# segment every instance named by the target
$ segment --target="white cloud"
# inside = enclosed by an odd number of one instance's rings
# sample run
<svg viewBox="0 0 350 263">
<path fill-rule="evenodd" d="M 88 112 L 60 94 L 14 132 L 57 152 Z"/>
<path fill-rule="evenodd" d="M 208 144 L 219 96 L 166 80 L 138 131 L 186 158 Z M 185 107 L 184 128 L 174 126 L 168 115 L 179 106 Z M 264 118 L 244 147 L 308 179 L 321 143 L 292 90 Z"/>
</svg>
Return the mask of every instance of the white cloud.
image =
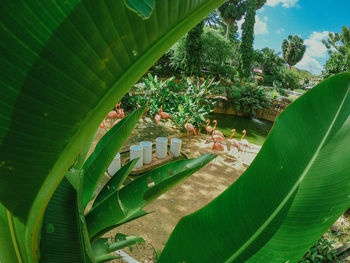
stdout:
<svg viewBox="0 0 350 263">
<path fill-rule="evenodd" d="M 259 35 L 264 35 L 269 34 L 268 28 L 267 27 L 267 23 L 263 21 L 262 22 L 256 14 L 255 18 L 254 33 L 254 34 Z"/>
<path fill-rule="evenodd" d="M 254 33 L 256 35 L 264 35 L 269 34 L 268 28 L 267 27 L 267 23 L 259 19 L 258 15 L 255 16 Z M 245 20 L 245 18 L 244 16 L 241 20 L 237 21 L 238 31 L 240 37 L 242 33 L 242 32 L 241 28 Z"/>
<path fill-rule="evenodd" d="M 275 6 L 281 3 L 283 7 L 288 8 L 295 6 L 299 0 L 267 0 L 266 5 L 271 6 Z"/>
<path fill-rule="evenodd" d="M 280 35 L 284 33 L 285 31 L 285 29 L 283 28 L 279 28 L 281 29 L 276 30 L 276 34 L 279 34 Z"/>
<path fill-rule="evenodd" d="M 302 60 L 298 63 L 296 65 L 297 68 L 306 70 L 310 71 L 310 69 L 313 74 L 319 74 L 323 68 L 319 61 L 313 57 L 311 56 L 306 52 L 304 55 Z"/>
<path fill-rule="evenodd" d="M 313 32 L 308 39 L 307 38 L 304 42 L 307 47 L 307 52 L 310 56 L 319 58 L 323 58 L 327 56 L 327 49 L 322 42 L 323 39 L 326 39 L 329 33 L 328 31 L 324 31 L 322 32 Z"/>
<path fill-rule="evenodd" d="M 310 70 L 310 66 L 311 67 L 312 74 L 313 73 L 319 74 L 323 68 L 319 60 L 324 60 L 327 56 L 327 51 L 326 47 L 322 44 L 322 39 L 326 39 L 329 33 L 328 31 L 325 31 L 321 32 L 312 32 L 308 39 L 305 39 L 304 42 L 307 48 L 302 60 L 296 65 L 297 67 L 301 69 Z"/>
</svg>

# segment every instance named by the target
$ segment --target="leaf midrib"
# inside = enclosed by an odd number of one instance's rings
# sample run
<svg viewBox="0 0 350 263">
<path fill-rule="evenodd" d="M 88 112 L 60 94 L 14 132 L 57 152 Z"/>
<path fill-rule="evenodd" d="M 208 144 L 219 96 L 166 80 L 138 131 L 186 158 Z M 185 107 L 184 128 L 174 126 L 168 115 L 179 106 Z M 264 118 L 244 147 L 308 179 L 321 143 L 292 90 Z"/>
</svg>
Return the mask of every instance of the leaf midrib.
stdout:
<svg viewBox="0 0 350 263">
<path fill-rule="evenodd" d="M 224 262 L 233 262 L 247 247 L 253 243 L 268 226 L 283 208 L 294 193 L 297 189 L 304 178 L 313 165 L 320 152 L 324 145 L 329 135 L 333 128 L 339 114 L 348 96 L 350 88 L 348 88 L 346 93 L 328 129 L 319 146 L 312 157 L 309 163 L 305 168 L 303 172 L 292 188 L 280 204 L 274 211 L 271 215 L 257 231 L 231 256 Z"/>
</svg>

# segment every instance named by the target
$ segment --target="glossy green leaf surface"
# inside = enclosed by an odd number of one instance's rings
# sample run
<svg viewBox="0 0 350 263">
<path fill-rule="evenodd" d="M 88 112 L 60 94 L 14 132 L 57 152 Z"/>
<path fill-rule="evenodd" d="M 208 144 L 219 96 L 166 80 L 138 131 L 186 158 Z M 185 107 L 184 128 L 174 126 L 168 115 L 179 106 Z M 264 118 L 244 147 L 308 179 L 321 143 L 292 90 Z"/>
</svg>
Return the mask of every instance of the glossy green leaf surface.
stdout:
<svg viewBox="0 0 350 263">
<path fill-rule="evenodd" d="M 38 246 L 40 223 L 47 205 L 55 190 L 83 147 L 93 134 L 101 121 L 115 104 L 158 58 L 170 48 L 178 39 L 212 10 L 221 4 L 224 0 L 175 1 L 165 0 L 155 2 L 151 16 L 145 20 L 136 12 L 129 9 L 131 5 L 141 13 L 140 3 L 150 3 L 146 0 L 128 0 L 129 7 L 125 7 L 125 1 L 105 0 L 100 1 L 82 0 L 60 1 L 38 1 L 14 0 L 3 2 L 0 6 L 1 18 L 0 37 L 1 35 L 0 50 L 2 64 L 0 75 L 1 94 L 0 101 L 0 202 L 15 216 L 26 223 L 25 233 L 26 251 L 35 263 L 38 259 Z"/>
<path fill-rule="evenodd" d="M 64 178 L 55 192 L 45 212 L 41 238 L 40 251 L 40 262 L 91 262 L 84 250 L 85 245 L 80 232 L 81 224 L 83 224 L 79 216 L 77 201 L 77 192 L 69 182 L 68 180 Z"/>
<path fill-rule="evenodd" d="M 105 134 L 98 143 L 93 153 L 89 157 L 82 167 L 84 174 L 83 199 L 83 205 L 85 206 L 89 202 L 92 195 L 97 186 L 100 182 L 105 172 L 109 166 L 113 159 L 127 139 L 133 129 L 144 112 L 146 108 L 141 108 L 133 112 L 120 121 Z"/>
<path fill-rule="evenodd" d="M 126 164 L 121 167 L 116 173 L 106 184 L 101 190 L 94 201 L 93 206 L 94 207 L 99 203 L 109 196 L 109 195 L 114 193 L 114 192 L 119 190 L 121 186 L 137 162 L 139 158 L 137 158 L 130 161 Z"/>
<path fill-rule="evenodd" d="M 215 158 L 215 155 L 207 154 L 195 159 L 181 160 L 170 163 L 157 168 L 136 179 L 119 190 L 117 190 L 111 194 L 96 206 L 86 215 L 86 219 L 88 227 L 88 231 L 91 238 L 93 238 L 111 226 L 120 224 L 130 217 L 140 212 L 143 207 L 168 190 L 181 182 Z M 104 217 L 104 221 L 100 219 Z"/>
<path fill-rule="evenodd" d="M 350 73 L 344 73 L 325 80 L 292 104 L 278 117 L 265 143 L 254 161 L 242 176 L 222 194 L 204 208 L 182 219 L 177 225 L 160 257 L 159 262 L 283 262 L 297 262 L 305 252 L 332 224 L 350 205 Z M 283 220 L 276 220 L 284 211 L 287 206 L 288 210 Z"/>
</svg>

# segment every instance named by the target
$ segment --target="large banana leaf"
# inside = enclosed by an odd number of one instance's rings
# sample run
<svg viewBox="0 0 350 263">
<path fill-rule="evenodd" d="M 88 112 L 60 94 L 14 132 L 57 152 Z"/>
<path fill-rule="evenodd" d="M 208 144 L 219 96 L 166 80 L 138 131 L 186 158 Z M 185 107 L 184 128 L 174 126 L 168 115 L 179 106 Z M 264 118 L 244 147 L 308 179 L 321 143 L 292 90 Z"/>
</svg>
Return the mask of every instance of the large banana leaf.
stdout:
<svg viewBox="0 0 350 263">
<path fill-rule="evenodd" d="M 263 147 L 249 168 L 234 184 L 207 206 L 195 213 L 182 219 L 177 225 L 160 257 L 159 262 L 287 262 L 297 262 L 305 252 L 331 225 L 350 205 L 350 73 L 344 73 L 324 81 L 292 104 L 278 117 Z"/>
<path fill-rule="evenodd" d="M 28 256 L 34 255 L 30 261 L 38 261 L 38 246 L 40 223 L 47 205 L 56 188 L 82 148 L 91 137 L 98 125 L 112 107 L 160 56 L 179 38 L 224 0 L 173 1 L 133 0 L 122 1 L 108 0 L 95 1 L 91 0 L 74 0 L 66 1 L 15 0 L 3 2 L 0 6 L 1 19 L 0 36 L 1 61 L 2 65 L 0 72 L 1 93 L 0 104 L 0 202 L 14 215 L 26 224 L 25 234 Z M 153 11 L 147 21 L 132 10 L 149 15 L 154 4 Z M 145 5 L 151 6 L 147 11 Z M 125 6 L 126 1 L 131 9 Z"/>
</svg>

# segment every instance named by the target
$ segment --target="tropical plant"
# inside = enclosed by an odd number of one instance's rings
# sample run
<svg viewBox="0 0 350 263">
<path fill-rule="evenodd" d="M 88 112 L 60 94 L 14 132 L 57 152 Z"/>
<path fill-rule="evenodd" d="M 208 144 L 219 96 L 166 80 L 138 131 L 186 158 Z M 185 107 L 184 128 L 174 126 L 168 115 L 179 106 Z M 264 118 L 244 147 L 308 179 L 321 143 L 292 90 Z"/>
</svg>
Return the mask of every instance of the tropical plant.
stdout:
<svg viewBox="0 0 350 263">
<path fill-rule="evenodd" d="M 350 73 L 344 73 L 325 80 L 294 102 L 276 119 L 273 128 L 256 158 L 241 177 L 223 193 L 202 209 L 180 220 L 170 237 L 160 257 L 158 262 L 257 262 L 261 263 L 298 262 L 303 255 L 350 205 L 349 193 L 350 173 L 350 121 Z M 300 126 L 305 131 L 301 135 Z M 321 120 L 314 116 L 323 116 Z"/>
<path fill-rule="evenodd" d="M 248 0 L 227 0 L 226 2 L 217 9 L 220 16 L 225 23 L 226 25 L 226 39 L 229 40 L 230 38 L 230 29 L 232 25 L 233 25 L 244 16 L 245 12 L 246 14 L 248 3 L 247 5 Z M 266 0 L 257 0 L 256 5 L 256 10 L 260 9 L 266 2 Z"/>
<path fill-rule="evenodd" d="M 186 121 L 187 116 L 189 116 L 189 120 L 197 129 L 205 125 L 205 121 L 213 110 L 216 103 L 216 98 L 222 99 L 226 99 L 224 96 L 213 94 L 213 91 L 218 84 L 218 83 L 208 77 L 205 81 L 201 82 L 200 78 L 186 78 L 186 91 L 178 97 L 176 102 L 177 106 L 177 110 L 173 114 L 173 120 L 176 126 L 181 129 L 184 129 L 184 125 Z"/>
<path fill-rule="evenodd" d="M 325 78 L 337 73 L 348 71 L 350 71 L 350 27 L 342 26 L 342 33 L 329 33 L 328 39 L 322 41 L 328 50 L 330 56 L 328 60 L 326 61 L 325 68 L 323 72 L 323 77 Z"/>
<path fill-rule="evenodd" d="M 209 114 L 212 112 L 217 99 L 226 99 L 225 97 L 217 95 L 214 92 L 218 83 L 208 78 L 202 82 L 199 78 L 190 78 L 184 79 L 179 83 L 175 83 L 173 77 L 164 81 L 159 81 L 157 76 L 153 77 L 150 73 L 147 78 L 143 79 L 144 83 L 143 88 L 138 94 L 129 93 L 123 97 L 122 102 L 126 107 L 126 109 L 135 109 L 137 104 L 141 105 L 145 105 L 148 103 L 149 110 L 148 112 L 149 116 L 153 118 L 158 112 L 162 105 L 164 110 L 172 115 L 172 120 L 176 127 L 183 129 L 187 116 L 190 116 L 190 122 L 199 128 L 205 121 Z"/>
<path fill-rule="evenodd" d="M 66 250 L 62 249 L 66 254 L 51 254 L 49 262 L 89 262 L 94 260 L 89 244 L 84 220 L 82 200 L 85 189 L 72 189 L 63 178 L 83 147 L 93 135 L 96 129 L 111 108 L 144 73 L 174 42 L 224 1 L 204 0 L 189 3 L 183 0 L 179 2 L 143 0 L 109 1 L 46 1 L 30 2 L 22 0 L 17 0 L 1 4 L 1 60 L 5 67 L 1 72 L 2 93 L 0 107 L 1 116 L 0 121 L 0 258 L 1 262 L 38 262 L 40 256 L 44 255 L 43 249 L 47 245 L 41 235 L 58 231 L 55 225 L 48 224 L 41 232 L 46 208 L 56 192 L 58 199 L 66 204 L 63 208 L 77 219 L 70 223 L 74 229 L 69 234 L 75 235 L 74 244 Z M 54 242 L 58 249 L 64 246 L 66 242 Z M 159 191 L 160 184 L 149 190 Z M 64 195 L 60 190 L 70 192 Z M 85 183 L 79 182 L 79 186 Z"/>
<path fill-rule="evenodd" d="M 254 53 L 253 47 L 254 35 L 254 29 L 255 19 L 257 0 L 247 0 L 247 10 L 244 22 L 242 26 L 242 41 L 240 46 L 241 58 L 241 65 L 239 71 L 241 78 L 247 78 L 250 76 Z"/>
<path fill-rule="evenodd" d="M 303 43 L 303 39 L 296 35 L 290 35 L 289 34 L 288 39 L 284 39 L 281 46 L 282 50 L 283 57 L 286 62 L 289 66 L 290 70 L 292 65 L 293 66 L 299 62 L 303 57 L 306 49 L 306 47 Z"/>
</svg>

